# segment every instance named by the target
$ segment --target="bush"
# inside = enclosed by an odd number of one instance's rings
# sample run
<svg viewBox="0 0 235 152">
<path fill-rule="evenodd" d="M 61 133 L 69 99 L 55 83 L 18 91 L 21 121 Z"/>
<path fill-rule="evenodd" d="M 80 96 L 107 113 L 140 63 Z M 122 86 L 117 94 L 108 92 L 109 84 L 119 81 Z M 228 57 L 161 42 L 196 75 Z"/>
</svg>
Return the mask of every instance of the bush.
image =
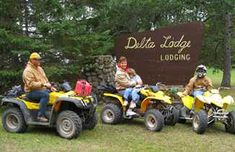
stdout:
<svg viewBox="0 0 235 152">
<path fill-rule="evenodd" d="M 55 66 L 45 67 L 43 65 L 43 68 L 50 82 L 61 82 L 64 80 L 68 80 L 73 87 L 75 83 L 78 78 L 80 78 L 79 76 L 80 66 L 71 65 L 69 66 Z M 1 70 L 0 72 L 0 76 L 1 80 L 0 83 L 0 94 L 3 94 L 9 90 L 15 85 L 22 85 L 23 88 L 23 81 L 22 79 L 23 67 L 22 70 Z"/>
<path fill-rule="evenodd" d="M 68 80 L 66 81 L 70 82 L 71 86 L 74 86 L 75 82 L 80 78 L 79 72 L 80 70 L 80 66 L 72 65 L 68 65 L 70 66 L 55 66 L 45 67 L 44 69 L 47 76 L 49 80 L 49 81 L 58 82 L 62 82 L 64 80 Z"/>
<path fill-rule="evenodd" d="M 11 87 L 15 85 L 20 85 L 18 84 L 22 85 L 23 84 L 22 77 L 22 70 L 18 71 L 8 70 L 4 70 L 0 71 L 0 79 L 1 77 L 0 86 L 0 94 L 2 94 L 11 89 Z"/>
</svg>

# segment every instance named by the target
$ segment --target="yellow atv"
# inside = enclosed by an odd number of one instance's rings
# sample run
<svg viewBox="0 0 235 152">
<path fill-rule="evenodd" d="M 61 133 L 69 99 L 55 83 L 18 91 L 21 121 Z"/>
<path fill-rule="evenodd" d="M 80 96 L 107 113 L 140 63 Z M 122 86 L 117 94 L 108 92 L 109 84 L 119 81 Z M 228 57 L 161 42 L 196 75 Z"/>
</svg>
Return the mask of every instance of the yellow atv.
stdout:
<svg viewBox="0 0 235 152">
<path fill-rule="evenodd" d="M 96 98 L 92 96 L 82 97 L 77 96 L 74 91 L 61 91 L 57 92 L 51 92 L 49 95 L 49 103 L 47 108 L 46 115 L 50 122 L 41 122 L 37 120 L 37 114 L 39 109 L 39 105 L 38 101 L 32 101 L 27 98 L 25 94 L 19 95 L 20 94 L 8 95 L 1 99 L 1 105 L 5 107 L 2 117 L 2 122 L 3 126 L 6 131 L 11 132 L 21 133 L 26 132 L 27 126 L 31 125 L 52 127 L 56 127 L 57 132 L 61 137 L 69 139 L 76 138 L 83 129 L 92 129 L 96 126 L 97 122 L 97 118 L 96 109 L 97 102 Z M 20 86 L 14 88 L 12 92 L 17 89 L 20 90 Z"/>
<path fill-rule="evenodd" d="M 124 106 L 124 100 L 123 98 L 117 91 L 114 86 L 103 86 L 99 88 L 99 89 L 103 91 L 104 101 L 105 99 L 105 104 L 102 110 L 101 114 L 101 118 L 103 123 L 111 124 L 115 124 L 121 122 L 121 120 L 126 119 L 132 119 L 136 117 L 144 117 L 145 125 L 148 130 L 155 131 L 160 131 L 163 127 L 165 121 L 165 124 L 170 125 L 174 125 L 177 123 L 179 114 L 177 109 L 176 109 L 171 105 L 172 103 L 170 97 L 165 95 L 164 92 L 155 90 L 154 87 L 148 86 L 142 87 L 139 93 L 140 95 L 140 102 L 139 102 L 134 110 L 138 115 L 139 116 L 127 116 L 126 113 L 128 107 Z"/>
<path fill-rule="evenodd" d="M 185 96 L 180 92 L 177 93 L 179 96 L 182 102 L 181 103 L 176 105 L 177 109 L 181 110 L 180 111 L 179 122 L 184 123 L 185 123 L 187 119 L 192 121 L 192 126 L 194 131 L 199 134 L 203 134 L 208 126 L 213 124 L 215 121 L 219 121 L 223 123 L 225 125 L 225 129 L 226 131 L 231 133 L 235 133 L 235 111 L 227 112 L 227 106 L 235 102 L 231 96 L 222 97 L 217 89 L 212 89 L 211 91 L 207 91 L 202 95 L 200 95 L 195 98 L 194 97 L 189 95 Z"/>
</svg>

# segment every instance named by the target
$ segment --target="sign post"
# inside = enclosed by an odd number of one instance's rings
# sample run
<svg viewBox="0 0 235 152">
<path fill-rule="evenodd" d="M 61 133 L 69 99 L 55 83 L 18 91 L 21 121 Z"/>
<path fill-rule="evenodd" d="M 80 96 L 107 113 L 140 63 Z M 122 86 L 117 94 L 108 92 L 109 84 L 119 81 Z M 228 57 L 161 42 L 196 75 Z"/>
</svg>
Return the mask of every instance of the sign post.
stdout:
<svg viewBox="0 0 235 152">
<path fill-rule="evenodd" d="M 154 31 L 150 31 L 123 35 L 118 38 L 115 47 L 115 53 L 117 57 L 123 56 L 127 57 L 128 61 L 128 66 L 134 68 L 141 77 L 146 84 L 154 84 L 159 81 L 168 85 L 183 85 L 187 83 L 189 79 L 194 73 L 194 71 L 198 62 L 198 57 L 199 51 L 202 45 L 203 28 L 203 24 L 200 22 L 193 22 L 184 24 L 158 29 Z"/>
</svg>

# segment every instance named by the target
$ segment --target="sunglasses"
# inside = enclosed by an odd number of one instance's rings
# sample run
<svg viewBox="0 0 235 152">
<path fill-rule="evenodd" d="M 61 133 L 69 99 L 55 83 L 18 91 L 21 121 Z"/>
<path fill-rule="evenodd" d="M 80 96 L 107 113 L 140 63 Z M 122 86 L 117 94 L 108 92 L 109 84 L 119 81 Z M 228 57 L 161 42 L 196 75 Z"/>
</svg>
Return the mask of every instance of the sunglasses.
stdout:
<svg viewBox="0 0 235 152">
<path fill-rule="evenodd" d="M 41 59 L 35 59 L 37 58 L 31 60 L 41 61 Z"/>
</svg>

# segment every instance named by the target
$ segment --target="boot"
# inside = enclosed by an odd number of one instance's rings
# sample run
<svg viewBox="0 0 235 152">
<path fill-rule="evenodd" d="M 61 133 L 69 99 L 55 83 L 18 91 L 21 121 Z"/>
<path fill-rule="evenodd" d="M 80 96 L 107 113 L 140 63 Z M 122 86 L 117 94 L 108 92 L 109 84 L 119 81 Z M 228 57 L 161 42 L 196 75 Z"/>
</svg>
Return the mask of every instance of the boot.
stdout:
<svg viewBox="0 0 235 152">
<path fill-rule="evenodd" d="M 49 120 L 44 116 L 38 116 L 37 119 L 42 122 L 48 122 Z"/>
</svg>

